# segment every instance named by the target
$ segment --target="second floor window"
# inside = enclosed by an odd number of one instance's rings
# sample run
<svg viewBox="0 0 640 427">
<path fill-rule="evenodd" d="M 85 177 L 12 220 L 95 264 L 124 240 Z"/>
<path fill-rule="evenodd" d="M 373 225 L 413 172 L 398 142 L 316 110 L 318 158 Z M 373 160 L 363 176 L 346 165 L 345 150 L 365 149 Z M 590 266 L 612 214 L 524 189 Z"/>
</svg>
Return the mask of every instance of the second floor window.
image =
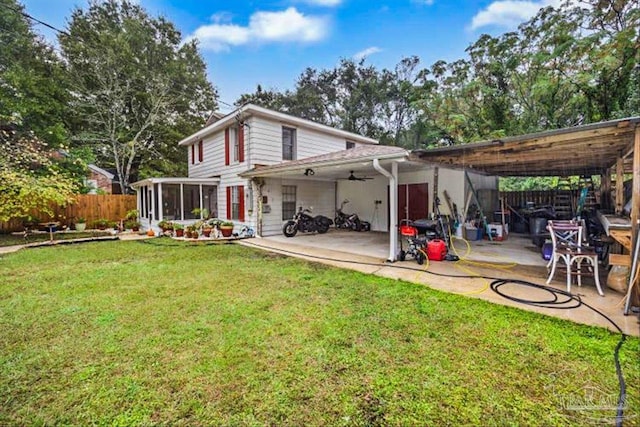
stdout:
<svg viewBox="0 0 640 427">
<path fill-rule="evenodd" d="M 201 163 L 203 160 L 204 155 L 203 146 L 203 141 L 201 140 L 196 144 L 191 145 L 191 162 L 192 164 Z"/>
<path fill-rule="evenodd" d="M 238 128 L 234 126 L 231 130 L 231 138 L 233 142 L 233 161 L 238 163 L 239 159 L 239 135 Z"/>
<path fill-rule="evenodd" d="M 296 160 L 296 129 L 286 127 L 282 127 L 282 142 L 283 156 L 283 160 Z"/>
<path fill-rule="evenodd" d="M 356 144 L 354 142 L 350 141 L 346 141 L 346 149 L 352 149 L 356 147 Z"/>
</svg>

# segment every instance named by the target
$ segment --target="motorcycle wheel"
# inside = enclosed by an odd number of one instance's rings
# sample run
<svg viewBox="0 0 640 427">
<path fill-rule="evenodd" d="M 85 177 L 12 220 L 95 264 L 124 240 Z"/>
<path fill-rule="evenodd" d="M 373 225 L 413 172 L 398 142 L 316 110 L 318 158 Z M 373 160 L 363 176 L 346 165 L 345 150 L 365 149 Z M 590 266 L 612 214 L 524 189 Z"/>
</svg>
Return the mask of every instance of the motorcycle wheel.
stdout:
<svg viewBox="0 0 640 427">
<path fill-rule="evenodd" d="M 400 261 L 405 261 L 406 257 L 406 252 L 403 250 L 401 250 L 398 255 L 399 262 Z"/>
<path fill-rule="evenodd" d="M 282 229 L 283 233 L 286 237 L 294 237 L 297 233 L 297 227 L 295 222 L 293 221 L 287 221 L 284 225 Z"/>
<path fill-rule="evenodd" d="M 329 224 L 325 223 L 318 225 L 317 231 L 319 234 L 323 234 L 328 232 L 329 228 Z"/>
<path fill-rule="evenodd" d="M 357 231 L 361 231 L 361 224 L 359 219 L 357 219 L 353 222 L 352 226 L 352 230 Z"/>
<path fill-rule="evenodd" d="M 423 251 L 419 251 L 417 255 L 416 256 L 416 261 L 419 265 L 423 265 L 425 261 L 425 255 L 421 252 Z"/>
</svg>

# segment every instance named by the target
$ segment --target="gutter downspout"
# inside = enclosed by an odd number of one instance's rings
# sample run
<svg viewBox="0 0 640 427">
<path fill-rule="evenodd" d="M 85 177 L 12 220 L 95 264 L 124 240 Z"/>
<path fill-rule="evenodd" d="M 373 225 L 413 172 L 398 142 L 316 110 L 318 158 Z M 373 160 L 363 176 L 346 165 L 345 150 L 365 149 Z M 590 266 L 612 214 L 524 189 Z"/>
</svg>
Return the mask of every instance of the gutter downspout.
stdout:
<svg viewBox="0 0 640 427">
<path fill-rule="evenodd" d="M 379 159 L 373 159 L 373 166 L 377 171 L 388 179 L 390 188 L 389 192 L 390 198 L 390 227 L 389 232 L 390 236 L 389 245 L 389 251 L 388 262 L 395 262 L 397 259 L 397 255 L 396 251 L 398 242 L 397 225 L 397 206 L 398 202 L 397 185 L 397 179 L 398 163 L 394 161 L 392 164 L 392 171 L 390 173 L 380 165 Z"/>
</svg>

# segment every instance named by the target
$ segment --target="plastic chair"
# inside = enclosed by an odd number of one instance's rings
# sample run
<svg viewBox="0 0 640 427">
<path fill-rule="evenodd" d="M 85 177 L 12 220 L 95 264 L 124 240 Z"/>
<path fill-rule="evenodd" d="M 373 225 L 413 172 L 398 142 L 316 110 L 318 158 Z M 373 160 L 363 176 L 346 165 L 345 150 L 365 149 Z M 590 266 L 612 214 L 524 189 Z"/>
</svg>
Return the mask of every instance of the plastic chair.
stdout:
<svg viewBox="0 0 640 427">
<path fill-rule="evenodd" d="M 550 273 L 546 282 L 548 285 L 554 277 L 559 262 L 563 261 L 566 267 L 566 273 L 567 291 L 571 292 L 572 274 L 577 277 L 578 286 L 582 285 L 581 279 L 583 274 L 594 275 L 595 284 L 599 295 L 604 296 L 599 280 L 598 263 L 598 256 L 594 248 L 583 245 L 583 236 L 584 226 L 580 223 L 573 221 L 549 221 L 547 227 L 551 236 L 553 248 L 553 253 L 550 261 L 547 267 L 551 266 Z M 583 270 L 583 263 L 586 263 L 586 270 Z"/>
</svg>

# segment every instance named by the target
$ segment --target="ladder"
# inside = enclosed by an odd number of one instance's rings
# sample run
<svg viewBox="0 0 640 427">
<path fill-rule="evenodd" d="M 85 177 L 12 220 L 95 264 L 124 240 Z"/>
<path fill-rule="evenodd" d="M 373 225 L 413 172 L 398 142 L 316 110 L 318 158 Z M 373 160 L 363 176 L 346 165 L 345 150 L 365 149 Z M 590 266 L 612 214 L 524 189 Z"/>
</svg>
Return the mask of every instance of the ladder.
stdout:
<svg viewBox="0 0 640 427">
<path fill-rule="evenodd" d="M 568 177 L 560 177 L 554 195 L 554 209 L 558 219 L 567 220 L 573 218 L 573 210 L 572 189 L 570 181 Z"/>
<path fill-rule="evenodd" d="M 583 210 L 590 210 L 595 209 L 598 203 L 595 193 L 594 188 L 593 182 L 591 176 L 586 175 L 582 175 L 579 180 L 580 196 L 578 203 L 577 211 L 576 213 L 580 216 Z"/>
</svg>

